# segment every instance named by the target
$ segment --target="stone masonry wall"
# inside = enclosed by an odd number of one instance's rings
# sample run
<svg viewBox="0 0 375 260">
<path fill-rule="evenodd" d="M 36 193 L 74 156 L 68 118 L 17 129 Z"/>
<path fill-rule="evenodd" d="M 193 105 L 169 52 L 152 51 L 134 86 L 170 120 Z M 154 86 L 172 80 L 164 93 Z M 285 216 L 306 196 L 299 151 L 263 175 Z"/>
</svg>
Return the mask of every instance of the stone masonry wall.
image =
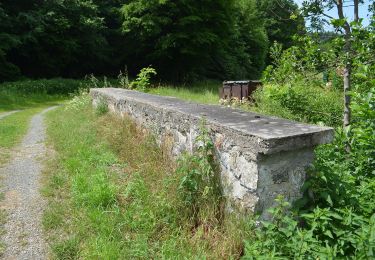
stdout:
<svg viewBox="0 0 375 260">
<path fill-rule="evenodd" d="M 221 170 L 221 177 L 224 193 L 228 200 L 228 209 L 234 209 L 239 208 L 253 212 L 258 212 L 267 219 L 266 209 L 272 206 L 277 195 L 282 194 L 290 203 L 301 197 L 300 190 L 306 178 L 305 170 L 312 163 L 314 146 L 332 141 L 333 133 L 332 128 L 314 126 L 242 111 L 221 106 L 204 105 L 186 102 L 175 98 L 156 96 L 134 91 L 109 88 L 111 89 L 91 89 L 94 106 L 99 102 L 106 102 L 111 111 L 122 116 L 127 115 L 134 119 L 137 124 L 150 130 L 156 137 L 159 142 L 171 142 L 171 154 L 176 157 L 184 151 L 193 151 L 195 140 L 199 133 L 199 125 L 202 117 L 204 117 L 212 138 Z"/>
</svg>

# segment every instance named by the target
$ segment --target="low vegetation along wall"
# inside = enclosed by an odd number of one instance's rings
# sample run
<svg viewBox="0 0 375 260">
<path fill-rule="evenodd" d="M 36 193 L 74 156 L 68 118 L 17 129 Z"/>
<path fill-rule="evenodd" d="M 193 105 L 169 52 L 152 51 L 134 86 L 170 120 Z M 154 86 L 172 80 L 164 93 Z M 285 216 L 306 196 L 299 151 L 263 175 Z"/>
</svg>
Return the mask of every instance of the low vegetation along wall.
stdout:
<svg viewBox="0 0 375 260">
<path fill-rule="evenodd" d="M 156 96 L 135 91 L 120 89 L 108 88 L 106 89 L 90 89 L 94 105 L 104 101 L 108 106 L 110 110 L 122 116 L 127 115 L 134 119 L 139 125 L 152 131 L 159 142 L 170 144 L 172 156 L 177 156 L 184 151 L 193 151 L 196 144 L 195 140 L 199 133 L 199 126 L 202 118 L 204 118 L 214 144 L 218 161 L 221 171 L 221 177 L 224 193 L 228 199 L 228 209 L 234 209 L 239 208 L 259 212 L 266 218 L 267 216 L 266 209 L 272 206 L 277 195 L 282 194 L 288 202 L 292 202 L 301 197 L 301 189 L 306 177 L 306 169 L 313 160 L 313 151 L 315 146 L 330 142 L 333 137 L 333 129 L 325 127 L 314 126 L 219 106 L 190 103 L 175 98 Z"/>
</svg>

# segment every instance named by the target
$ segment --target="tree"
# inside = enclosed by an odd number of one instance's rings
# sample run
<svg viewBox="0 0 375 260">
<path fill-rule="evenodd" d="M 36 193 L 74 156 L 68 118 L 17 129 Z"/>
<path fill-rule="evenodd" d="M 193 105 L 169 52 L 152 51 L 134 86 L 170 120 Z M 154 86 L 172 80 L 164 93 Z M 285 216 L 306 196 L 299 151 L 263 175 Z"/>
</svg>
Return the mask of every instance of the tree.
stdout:
<svg viewBox="0 0 375 260">
<path fill-rule="evenodd" d="M 122 8 L 124 18 L 123 29 L 130 41 L 130 45 L 132 61 L 137 62 L 143 67 L 152 64 L 163 78 L 181 82 L 202 77 L 213 77 L 221 79 L 228 77 L 245 77 L 258 76 L 262 66 L 264 46 L 268 42 L 263 30 L 263 25 L 254 18 L 249 18 L 249 15 L 254 15 L 256 9 L 256 5 L 250 5 L 252 10 L 246 9 L 245 4 L 239 4 L 233 0 L 208 0 L 200 1 L 178 0 L 174 1 L 168 0 L 132 0 Z M 248 14 L 242 10 L 251 11 Z M 245 20 L 238 20 L 242 16 Z M 260 60 L 259 67 L 256 60 Z M 260 54 L 254 52 L 258 50 Z"/>
<path fill-rule="evenodd" d="M 0 82 L 4 80 L 9 80 L 14 79 L 18 77 L 20 73 L 18 67 L 11 63 L 7 59 L 7 54 L 9 50 L 17 46 L 20 42 L 17 36 L 11 33 L 8 29 L 11 28 L 11 20 L 9 16 L 3 8 L 0 2 Z"/>
<path fill-rule="evenodd" d="M 141 68 L 153 65 L 162 79 L 178 82 L 184 82 L 202 78 L 231 79 L 258 78 L 263 68 L 268 42 L 264 25 L 259 16 L 255 0 L 205 0 L 199 1 L 183 0 L 24 0 L 2 0 L 0 6 L 0 81 L 9 80 L 21 75 L 28 77 L 81 77 L 88 73 L 115 75 L 127 64 L 132 75 Z"/>
<path fill-rule="evenodd" d="M 304 20 L 303 16 L 299 13 L 299 9 L 297 5 L 291 0 L 257 0 L 257 5 L 260 13 L 259 15 L 263 22 L 270 42 L 277 42 L 282 44 L 284 50 L 292 46 L 294 42 L 293 39 L 293 35 L 304 33 Z"/>
<path fill-rule="evenodd" d="M 329 21 L 334 25 L 338 32 L 342 34 L 344 42 L 342 50 L 343 52 L 342 58 L 343 76 L 344 104 L 343 127 L 348 127 L 351 122 L 351 109 L 350 105 L 351 99 L 350 95 L 352 71 L 352 65 L 355 53 L 352 47 L 353 40 L 352 33 L 356 27 L 360 26 L 359 7 L 360 0 L 354 0 L 346 1 L 345 4 L 352 7 L 353 17 L 353 21 L 351 21 L 344 15 L 344 0 L 310 0 L 304 2 L 304 5 L 303 9 L 306 16 L 311 18 L 312 25 L 321 27 L 322 23 Z M 331 9 L 335 8 L 338 16 L 334 17 L 326 13 L 326 11 Z"/>
<path fill-rule="evenodd" d="M 123 30 L 127 35 L 135 44 L 133 51 L 137 54 L 134 60 L 143 60 L 141 66 L 154 65 L 157 69 L 164 77 L 177 81 L 183 81 L 188 77 L 195 77 L 195 75 L 202 73 L 201 69 L 208 66 L 211 54 L 217 51 L 221 46 L 223 39 L 229 35 L 233 18 L 230 11 L 233 7 L 233 0 L 223 0 L 215 1 L 211 0 L 199 1 L 193 1 L 181 0 L 173 1 L 167 0 L 163 1 L 155 0 L 134 0 L 123 6 L 123 12 L 124 17 Z"/>
<path fill-rule="evenodd" d="M 20 69 L 24 75 L 31 77 L 52 77 L 56 76 L 77 77 L 83 74 L 98 71 L 101 65 L 105 63 L 109 50 L 109 46 L 104 35 L 105 25 L 104 27 L 103 18 L 98 15 L 98 7 L 90 0 L 57 0 L 43 1 L 39 0 L 23 1 L 15 1 L 5 0 L 2 6 L 3 10 L 6 15 L 5 20 L 2 24 L 2 35 L 11 35 L 12 39 L 16 39 L 17 44 L 13 44 L 6 48 L 6 56 L 7 62 Z"/>
</svg>

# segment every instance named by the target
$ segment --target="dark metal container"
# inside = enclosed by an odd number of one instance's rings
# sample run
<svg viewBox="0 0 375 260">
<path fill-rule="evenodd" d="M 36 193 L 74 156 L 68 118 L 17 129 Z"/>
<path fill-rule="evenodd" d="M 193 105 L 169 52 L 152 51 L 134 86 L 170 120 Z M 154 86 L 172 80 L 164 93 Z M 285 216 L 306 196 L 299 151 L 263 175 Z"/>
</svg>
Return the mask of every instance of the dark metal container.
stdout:
<svg viewBox="0 0 375 260">
<path fill-rule="evenodd" d="M 258 87 L 262 85 L 261 81 L 255 80 L 247 80 L 245 81 L 224 81 L 223 83 L 223 87 L 219 89 L 219 94 L 221 99 L 230 99 L 228 100 L 235 98 L 239 100 L 248 100 L 251 95 Z"/>
</svg>

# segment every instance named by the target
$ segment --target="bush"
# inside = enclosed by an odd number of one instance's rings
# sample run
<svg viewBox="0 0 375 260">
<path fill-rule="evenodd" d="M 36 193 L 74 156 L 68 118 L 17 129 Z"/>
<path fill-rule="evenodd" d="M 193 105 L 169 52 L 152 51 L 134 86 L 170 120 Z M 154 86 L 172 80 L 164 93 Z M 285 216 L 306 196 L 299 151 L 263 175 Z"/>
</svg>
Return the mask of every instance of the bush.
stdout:
<svg viewBox="0 0 375 260">
<path fill-rule="evenodd" d="M 352 209 L 332 209 L 328 208 L 322 209 L 318 207 L 314 209 L 311 213 L 302 215 L 302 219 L 308 223 L 308 227 L 302 227 L 293 215 L 287 213 L 288 203 L 284 201 L 281 196 L 277 200 L 278 206 L 270 210 L 273 217 L 272 221 L 268 222 L 263 222 L 252 239 L 245 242 L 245 255 L 242 259 L 330 259 L 338 257 L 365 259 L 369 259 L 375 256 L 375 239 L 374 235 L 375 229 L 375 214 L 368 219 L 354 213 Z"/>
<path fill-rule="evenodd" d="M 284 85 L 268 84 L 258 90 L 253 94 L 253 98 L 255 101 L 255 110 L 261 113 L 270 114 L 294 120 L 318 124 L 319 123 L 330 126 L 337 126 L 341 125 L 342 109 L 342 93 L 338 91 L 320 88 L 320 87 L 304 85 L 300 82 L 293 85 Z"/>
<path fill-rule="evenodd" d="M 135 80 L 131 82 L 130 87 L 133 88 L 137 89 L 137 90 L 145 92 L 146 91 L 150 88 L 151 84 L 150 82 L 151 78 L 153 75 L 157 75 L 157 73 L 155 69 L 151 67 L 147 67 L 142 69 L 141 70 L 139 74 L 138 74 L 136 79 Z"/>
<path fill-rule="evenodd" d="M 304 186 L 305 195 L 294 207 L 294 213 L 287 213 L 285 209 L 288 205 L 279 198 L 279 207 L 270 210 L 274 217 L 272 221 L 263 223 L 254 237 L 246 243 L 245 259 L 271 258 L 275 257 L 288 259 L 292 258 L 309 259 L 349 258 L 370 259 L 375 257 L 375 150 L 374 146 L 375 140 L 375 91 L 373 87 L 367 94 L 353 94 L 353 121 L 351 128 L 345 129 L 338 128 L 334 142 L 317 149 L 316 154 L 317 158 L 310 172 L 311 177 Z M 346 149 L 349 143 L 351 150 Z"/>
</svg>

